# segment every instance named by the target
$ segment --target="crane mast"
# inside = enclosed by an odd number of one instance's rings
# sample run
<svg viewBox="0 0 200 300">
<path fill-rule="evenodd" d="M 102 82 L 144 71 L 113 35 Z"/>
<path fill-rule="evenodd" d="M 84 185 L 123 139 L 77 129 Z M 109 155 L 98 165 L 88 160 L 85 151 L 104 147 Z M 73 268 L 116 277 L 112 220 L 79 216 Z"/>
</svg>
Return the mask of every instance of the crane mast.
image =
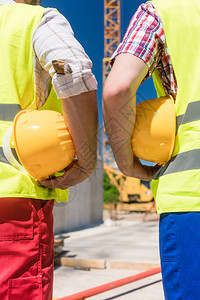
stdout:
<svg viewBox="0 0 200 300">
<path fill-rule="evenodd" d="M 104 0 L 104 47 L 103 70 L 103 83 L 104 83 L 110 71 L 110 59 L 120 42 L 121 38 L 121 28 L 120 5 L 120 0 Z M 104 129 L 103 140 L 104 168 L 107 174 L 107 168 L 115 169 L 116 172 L 120 172 L 117 168 L 115 160 L 111 149 L 108 140 L 107 136 Z M 110 180 L 114 179 L 109 176 Z"/>
<path fill-rule="evenodd" d="M 104 82 L 109 72 L 110 68 L 109 60 L 119 44 L 121 39 L 121 27 L 120 6 L 120 0 L 104 0 L 104 49 L 103 70 L 103 82 Z"/>
</svg>

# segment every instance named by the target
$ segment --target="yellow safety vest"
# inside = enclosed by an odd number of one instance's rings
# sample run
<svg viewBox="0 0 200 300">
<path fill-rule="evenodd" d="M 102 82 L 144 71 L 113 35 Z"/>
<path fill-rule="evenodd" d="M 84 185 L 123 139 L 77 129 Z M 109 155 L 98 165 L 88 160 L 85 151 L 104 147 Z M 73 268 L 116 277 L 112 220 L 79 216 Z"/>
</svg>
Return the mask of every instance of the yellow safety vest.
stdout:
<svg viewBox="0 0 200 300">
<path fill-rule="evenodd" d="M 0 55 L 0 141 L 0 197 L 25 197 L 44 200 L 53 199 L 56 201 L 68 201 L 68 190 L 65 191 L 57 189 L 48 189 L 43 187 L 36 181 L 28 175 L 19 171 L 9 164 L 3 153 L 3 138 L 8 128 L 12 123 L 15 116 L 21 109 L 32 108 L 36 108 L 36 104 L 35 97 L 36 97 L 33 66 L 33 51 L 31 41 L 34 30 L 40 22 L 43 15 L 46 9 L 42 7 L 23 4 L 4 4 L 0 6 L 0 40 L 1 40 Z M 47 100 L 42 109 L 52 109 L 57 111 L 61 111 L 61 103 L 57 98 L 52 86 L 51 91 Z"/>
<path fill-rule="evenodd" d="M 176 114 L 177 130 L 174 150 L 170 161 L 163 166 L 157 173 L 152 183 L 152 190 L 155 197 L 158 213 L 173 212 L 200 211 L 200 29 L 200 1 L 194 0 L 154 0 L 152 3 L 159 15 L 163 23 L 167 46 L 171 57 L 172 63 L 176 78 L 178 90 L 175 104 Z M 158 92 L 158 96 L 163 95 L 164 90 L 157 72 L 156 71 L 154 78 L 156 88 Z"/>
</svg>

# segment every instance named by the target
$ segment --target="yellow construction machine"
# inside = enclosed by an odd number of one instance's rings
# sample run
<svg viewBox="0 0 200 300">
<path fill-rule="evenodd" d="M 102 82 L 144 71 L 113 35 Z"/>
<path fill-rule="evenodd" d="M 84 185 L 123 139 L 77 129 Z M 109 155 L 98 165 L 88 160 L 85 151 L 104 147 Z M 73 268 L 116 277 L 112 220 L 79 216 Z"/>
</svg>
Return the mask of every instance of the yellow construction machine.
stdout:
<svg viewBox="0 0 200 300">
<path fill-rule="evenodd" d="M 110 184 L 114 185 L 117 189 L 119 193 L 119 202 L 115 203 L 115 207 L 117 210 L 134 211 L 149 211 L 154 208 L 154 200 L 151 189 L 148 185 L 148 183 L 144 183 L 139 179 L 131 177 L 124 176 L 117 168 L 113 168 L 108 164 L 112 165 L 111 161 L 105 160 L 104 158 L 104 169 L 110 181 Z M 104 208 L 109 208 L 112 206 L 109 204 L 104 204 Z"/>
</svg>

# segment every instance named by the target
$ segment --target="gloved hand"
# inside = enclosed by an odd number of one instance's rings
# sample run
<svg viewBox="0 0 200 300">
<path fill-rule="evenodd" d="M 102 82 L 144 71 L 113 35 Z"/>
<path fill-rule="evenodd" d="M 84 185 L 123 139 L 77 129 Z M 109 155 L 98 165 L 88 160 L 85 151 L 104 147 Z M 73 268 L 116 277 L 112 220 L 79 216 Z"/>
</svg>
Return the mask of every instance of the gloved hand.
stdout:
<svg viewBox="0 0 200 300">
<path fill-rule="evenodd" d="M 58 188 L 63 190 L 68 188 L 81 182 L 88 178 L 90 176 L 91 176 L 95 169 L 96 165 L 96 160 L 95 160 L 89 164 L 88 163 L 82 164 L 79 163 L 79 160 L 76 160 L 72 163 L 64 170 L 66 172 L 61 176 L 52 178 L 44 180 L 40 180 L 39 183 L 43 186 L 47 188 Z"/>
</svg>

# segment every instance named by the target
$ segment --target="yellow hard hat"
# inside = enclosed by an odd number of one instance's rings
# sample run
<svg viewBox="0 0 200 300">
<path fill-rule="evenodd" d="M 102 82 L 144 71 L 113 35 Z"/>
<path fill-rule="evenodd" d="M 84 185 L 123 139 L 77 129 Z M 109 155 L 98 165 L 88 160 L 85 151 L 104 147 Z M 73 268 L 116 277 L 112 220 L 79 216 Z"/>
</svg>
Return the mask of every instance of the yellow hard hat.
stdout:
<svg viewBox="0 0 200 300">
<path fill-rule="evenodd" d="M 14 120 L 13 129 L 14 143 L 17 154 L 26 171 L 35 178 L 39 180 L 41 179 L 45 179 L 57 172 L 61 171 L 71 163 L 75 156 L 75 151 L 72 139 L 65 123 L 63 115 L 57 112 L 49 110 L 21 110 L 16 116 Z"/>
<path fill-rule="evenodd" d="M 161 97 L 156 99 L 151 99 L 137 104 L 136 109 L 136 119 L 132 137 L 132 145 L 133 151 L 135 156 L 144 160 L 157 163 L 161 165 L 167 162 L 170 158 L 172 154 L 173 149 L 175 140 L 176 120 L 174 102 L 173 96 L 168 95 L 168 96 Z"/>
</svg>

